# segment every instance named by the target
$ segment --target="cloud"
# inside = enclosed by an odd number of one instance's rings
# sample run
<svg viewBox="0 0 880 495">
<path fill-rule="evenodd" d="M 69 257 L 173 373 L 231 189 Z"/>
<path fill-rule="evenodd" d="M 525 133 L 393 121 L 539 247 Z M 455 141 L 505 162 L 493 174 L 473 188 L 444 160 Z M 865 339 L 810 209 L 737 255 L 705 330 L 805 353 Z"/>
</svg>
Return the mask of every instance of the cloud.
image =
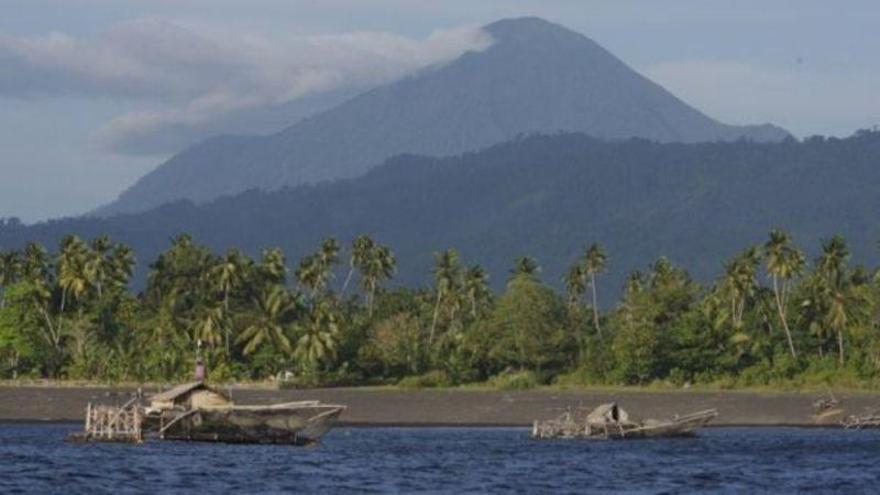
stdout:
<svg viewBox="0 0 880 495">
<path fill-rule="evenodd" d="M 184 26 L 164 19 L 146 18 L 117 24 L 93 39 L 79 39 L 60 32 L 38 37 L 16 37 L 0 35 L 0 96 L 26 98 L 64 97 L 117 98 L 130 101 L 139 108 L 107 122 L 95 135 L 96 141 L 115 152 L 136 154 L 169 153 L 204 136 L 219 132 L 266 132 L 281 123 L 322 109 L 361 89 L 384 83 L 421 68 L 450 60 L 469 50 L 483 50 L 492 42 L 488 35 L 475 27 L 436 31 L 422 41 L 386 32 L 365 31 L 326 35 L 272 38 L 251 34 L 224 34 Z"/>
<path fill-rule="evenodd" d="M 793 61 L 789 68 L 768 67 L 744 61 L 689 60 L 651 65 L 644 70 L 645 74 L 689 103 L 712 116 L 722 116 L 731 123 L 738 124 L 769 122 L 782 126 L 799 136 L 818 134 L 839 134 L 843 128 L 853 132 L 858 129 L 880 124 L 880 100 L 875 96 L 880 85 L 880 75 L 873 73 L 855 73 L 842 71 L 818 73 L 809 69 L 807 61 Z"/>
</svg>

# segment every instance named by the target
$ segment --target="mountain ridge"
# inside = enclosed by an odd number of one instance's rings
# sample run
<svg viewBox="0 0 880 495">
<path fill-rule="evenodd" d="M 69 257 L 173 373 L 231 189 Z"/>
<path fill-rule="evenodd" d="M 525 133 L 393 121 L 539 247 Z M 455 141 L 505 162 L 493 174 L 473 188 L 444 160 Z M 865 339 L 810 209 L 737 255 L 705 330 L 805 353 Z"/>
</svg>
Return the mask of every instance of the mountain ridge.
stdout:
<svg viewBox="0 0 880 495">
<path fill-rule="evenodd" d="M 716 122 L 635 71 L 586 36 L 536 17 L 500 20 L 484 27 L 495 42 L 481 52 L 467 52 L 458 58 L 368 91 L 269 136 L 222 136 L 203 141 L 179 153 L 139 180 L 114 202 L 96 211 L 100 215 L 139 211 L 181 198 L 199 203 L 252 188 L 272 190 L 282 186 L 355 177 L 401 152 L 443 157 L 478 150 L 528 133 L 581 132 L 603 139 L 641 137 L 662 142 L 689 142 L 746 139 L 765 141 L 781 140 L 789 133 L 768 123 L 760 126 L 730 126 Z"/>
<path fill-rule="evenodd" d="M 849 239 L 854 262 L 877 262 L 876 242 L 880 235 L 875 219 L 880 200 L 874 184 L 880 182 L 880 133 L 863 132 L 846 139 L 787 140 L 779 143 L 657 143 L 639 139 L 609 142 L 578 134 L 526 137 L 456 157 L 397 156 L 360 177 L 313 185 L 306 184 L 270 192 L 253 190 L 198 206 L 184 200 L 145 212 L 105 218 L 69 218 L 29 226 L 0 224 L 0 248 L 20 248 L 30 239 L 54 248 L 63 236 L 71 232 L 88 239 L 104 234 L 134 247 L 139 259 L 138 279 L 143 281 L 147 265 L 180 233 L 187 232 L 219 253 L 235 247 L 257 256 L 262 248 L 283 247 L 291 266 L 318 246 L 323 238 L 334 236 L 344 244 L 364 232 L 392 248 L 400 266 L 394 282 L 416 286 L 430 283 L 434 252 L 450 247 L 458 249 L 467 263 L 480 263 L 490 272 L 495 288 L 502 286 L 515 256 L 534 255 L 543 268 L 542 278 L 555 285 L 586 244 L 598 241 L 610 255 L 609 272 L 602 277 L 603 293 L 615 294 L 628 270 L 645 269 L 658 256 L 667 256 L 705 283 L 721 271 L 722 262 L 748 245 L 765 242 L 768 230 L 783 227 L 810 256 L 816 253 L 820 240 L 840 232 Z"/>
</svg>

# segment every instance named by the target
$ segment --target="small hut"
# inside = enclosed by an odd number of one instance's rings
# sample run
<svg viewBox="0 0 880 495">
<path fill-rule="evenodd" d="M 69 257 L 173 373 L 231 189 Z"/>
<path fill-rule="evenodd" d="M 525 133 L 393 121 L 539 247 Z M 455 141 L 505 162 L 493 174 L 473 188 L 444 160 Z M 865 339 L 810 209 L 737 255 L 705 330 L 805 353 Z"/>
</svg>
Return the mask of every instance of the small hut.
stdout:
<svg viewBox="0 0 880 495">
<path fill-rule="evenodd" d="M 201 380 L 176 386 L 169 390 L 153 395 L 150 399 L 150 411 L 163 411 L 178 408 L 186 410 L 201 409 L 216 407 L 229 407 L 234 404 L 227 394 L 216 388 L 208 385 Z"/>
</svg>

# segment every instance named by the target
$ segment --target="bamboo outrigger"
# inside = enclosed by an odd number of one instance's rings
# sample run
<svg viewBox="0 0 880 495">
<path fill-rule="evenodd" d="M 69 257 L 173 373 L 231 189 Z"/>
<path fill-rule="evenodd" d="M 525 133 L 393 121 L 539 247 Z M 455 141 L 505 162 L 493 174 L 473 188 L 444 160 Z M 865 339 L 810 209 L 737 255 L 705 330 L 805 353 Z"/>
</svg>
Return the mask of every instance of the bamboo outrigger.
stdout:
<svg viewBox="0 0 880 495">
<path fill-rule="evenodd" d="M 91 441 L 140 443 L 146 439 L 202 441 L 238 443 L 277 443 L 303 445 L 316 443 L 337 421 L 346 406 L 321 403 L 317 401 L 303 401 L 266 405 L 237 405 L 222 391 L 200 380 L 178 386 L 149 398 L 149 405 L 141 405 L 142 396 L 138 394 L 121 407 L 88 404 L 84 431 L 67 437 L 71 441 Z"/>
<path fill-rule="evenodd" d="M 567 411 L 555 419 L 533 422 L 532 437 L 541 439 L 558 438 L 608 439 L 624 439 L 691 436 L 700 428 L 707 424 L 718 415 L 717 410 L 710 409 L 682 416 L 675 416 L 668 420 L 654 420 L 634 421 L 630 419 L 628 413 L 615 403 L 602 404 L 588 414 Z"/>
<path fill-rule="evenodd" d="M 100 442 L 116 442 L 139 443 L 143 442 L 143 413 L 136 403 L 140 397 L 136 396 L 121 407 L 87 404 L 84 432 L 71 434 L 67 440 L 79 442 L 91 441 Z"/>
</svg>

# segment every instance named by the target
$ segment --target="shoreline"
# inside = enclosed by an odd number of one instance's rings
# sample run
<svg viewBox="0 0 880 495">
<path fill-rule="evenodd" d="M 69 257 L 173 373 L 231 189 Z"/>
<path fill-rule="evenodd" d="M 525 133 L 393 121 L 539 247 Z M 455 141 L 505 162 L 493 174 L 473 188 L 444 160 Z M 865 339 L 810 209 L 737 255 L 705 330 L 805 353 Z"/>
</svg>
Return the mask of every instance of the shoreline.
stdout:
<svg viewBox="0 0 880 495">
<path fill-rule="evenodd" d="M 852 414 L 861 414 L 880 405 L 880 392 L 834 392 L 840 403 L 840 413 L 819 421 L 813 416 L 813 400 L 827 396 L 820 392 L 778 392 L 679 390 L 660 391 L 615 389 L 538 389 L 519 391 L 504 391 L 477 389 L 435 389 L 405 390 L 390 388 L 361 388 L 277 389 L 246 387 L 224 387 L 238 404 L 262 404 L 310 399 L 346 405 L 348 409 L 339 420 L 340 427 L 529 427 L 534 420 L 555 417 L 568 407 L 594 407 L 598 404 L 615 401 L 635 418 L 665 418 L 711 408 L 719 410 L 719 416 L 710 425 L 714 427 L 751 427 L 756 426 L 797 427 L 838 426 L 841 419 Z M 0 423 L 62 423 L 82 421 L 87 403 L 112 403 L 125 400 L 137 387 L 10 385 L 0 385 Z M 156 386 L 144 387 L 143 392 L 148 395 L 159 390 Z"/>
</svg>

